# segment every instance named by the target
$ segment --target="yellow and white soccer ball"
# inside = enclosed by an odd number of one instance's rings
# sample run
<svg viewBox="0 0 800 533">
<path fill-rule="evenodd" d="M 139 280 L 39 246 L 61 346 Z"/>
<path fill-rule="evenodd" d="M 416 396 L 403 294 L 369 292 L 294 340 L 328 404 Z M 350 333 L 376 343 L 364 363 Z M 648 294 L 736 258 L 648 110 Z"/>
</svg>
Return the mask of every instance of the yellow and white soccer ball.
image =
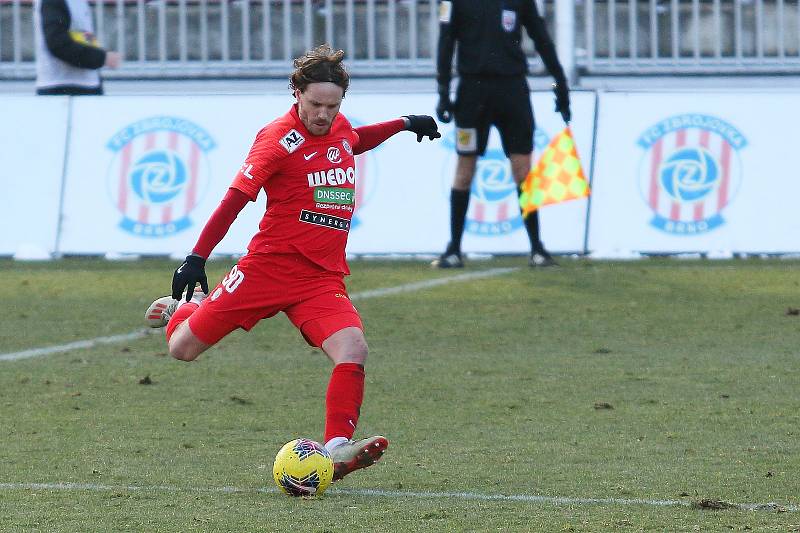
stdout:
<svg viewBox="0 0 800 533">
<path fill-rule="evenodd" d="M 319 443 L 307 438 L 298 438 L 287 443 L 281 448 L 276 457 L 273 468 L 273 476 L 276 484 L 286 494 L 292 496 L 313 496 L 322 494 L 331 484 L 334 471 L 334 464 L 328 451 Z"/>
</svg>

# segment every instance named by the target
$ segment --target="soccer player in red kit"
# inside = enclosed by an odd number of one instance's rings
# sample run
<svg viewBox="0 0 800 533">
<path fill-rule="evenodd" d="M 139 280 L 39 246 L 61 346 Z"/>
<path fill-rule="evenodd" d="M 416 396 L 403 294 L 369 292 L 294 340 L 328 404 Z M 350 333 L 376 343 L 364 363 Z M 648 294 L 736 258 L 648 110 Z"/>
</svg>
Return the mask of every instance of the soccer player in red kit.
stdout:
<svg viewBox="0 0 800 533">
<path fill-rule="evenodd" d="M 310 345 L 321 348 L 334 364 L 326 395 L 325 445 L 334 460 L 334 480 L 377 462 L 389 444 L 383 435 L 352 441 L 363 397 L 364 366 L 368 351 L 360 317 L 348 297 L 343 278 L 350 273 L 345 258 L 345 247 L 355 204 L 357 177 L 354 156 L 373 148 L 401 130 L 416 132 L 418 140 L 439 138 L 436 123 L 430 116 L 412 115 L 386 122 L 356 128 L 338 111 L 350 80 L 342 62 L 344 53 L 323 45 L 296 59 L 289 84 L 297 101 L 287 113 L 263 128 L 222 201 L 204 227 L 191 254 L 173 274 L 172 293 L 153 302 L 144 316 L 151 327 L 165 327 L 171 356 L 189 362 L 237 328 L 249 330 L 260 320 L 284 312 Z M 210 293 L 204 263 L 248 201 L 255 201 L 261 188 L 267 193 L 267 206 L 258 231 L 248 245 L 248 251 Z"/>
</svg>

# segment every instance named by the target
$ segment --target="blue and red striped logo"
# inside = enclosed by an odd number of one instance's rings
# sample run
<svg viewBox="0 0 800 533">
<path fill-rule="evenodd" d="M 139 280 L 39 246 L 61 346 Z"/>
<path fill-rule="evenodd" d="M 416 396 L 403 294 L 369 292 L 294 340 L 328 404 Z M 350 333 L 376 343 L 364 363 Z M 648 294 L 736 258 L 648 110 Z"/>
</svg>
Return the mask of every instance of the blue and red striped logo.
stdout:
<svg viewBox="0 0 800 533">
<path fill-rule="evenodd" d="M 523 227 L 524 222 L 521 216 L 517 188 L 508 158 L 497 140 L 490 137 L 487 149 L 478 159 L 470 191 L 470 200 L 465 222 L 465 232 L 484 237 L 497 237 L 510 234 Z M 449 193 L 453 175 L 455 154 L 451 151 L 451 157 L 447 159 L 443 172 L 444 190 Z M 543 150 L 550 141 L 548 134 L 540 129 L 535 129 L 533 140 L 535 155 Z M 454 152 L 456 146 L 455 129 L 450 134 L 445 135 L 439 146 Z"/>
<path fill-rule="evenodd" d="M 114 135 L 106 145 L 114 154 L 108 173 L 111 196 L 115 205 L 122 215 L 119 227 L 125 231 L 140 237 L 157 238 L 169 237 L 187 229 L 193 224 L 189 216 L 197 205 L 210 180 L 209 165 L 205 155 L 217 145 L 207 131 L 193 123 L 184 119 L 160 116 L 144 119 L 127 126 Z"/>
<path fill-rule="evenodd" d="M 470 233 L 483 236 L 489 236 L 509 234 L 523 226 L 523 221 L 520 215 L 516 184 L 512 174 L 510 165 L 503 151 L 499 149 L 487 149 L 483 156 L 478 159 L 476 170 L 471 187 L 471 198 L 466 218 L 465 230 Z"/>
<path fill-rule="evenodd" d="M 725 223 L 721 213 L 733 200 L 741 183 L 741 167 L 738 152 L 747 146 L 747 141 L 740 131 L 726 121 L 713 116 L 698 114 L 683 114 L 668 118 L 647 129 L 638 139 L 639 146 L 645 150 L 640 165 L 639 180 L 642 197 L 653 212 L 650 224 L 661 231 L 676 235 L 695 235 L 712 231 Z"/>
</svg>

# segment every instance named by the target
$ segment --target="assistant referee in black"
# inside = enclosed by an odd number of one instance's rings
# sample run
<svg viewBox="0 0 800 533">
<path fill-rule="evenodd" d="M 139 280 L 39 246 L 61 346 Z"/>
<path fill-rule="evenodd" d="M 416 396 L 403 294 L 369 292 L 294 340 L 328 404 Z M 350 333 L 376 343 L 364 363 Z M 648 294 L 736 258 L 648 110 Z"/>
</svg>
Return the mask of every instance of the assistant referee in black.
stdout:
<svg viewBox="0 0 800 533">
<path fill-rule="evenodd" d="M 444 0 L 439 3 L 440 29 L 437 58 L 437 76 L 439 100 L 436 110 L 439 120 L 446 123 L 455 116 L 457 163 L 451 194 L 451 239 L 445 251 L 432 265 L 441 268 L 462 268 L 461 243 L 472 183 L 478 157 L 485 152 L 491 126 L 495 126 L 499 131 L 504 151 L 510 160 L 513 176 L 518 188 L 531 168 L 533 143 L 534 121 L 527 81 L 528 63 L 521 46 L 521 27 L 525 28 L 545 66 L 555 81 L 556 108 L 567 123 L 571 117 L 567 80 L 544 22 L 537 9 L 535 0 Z M 540 240 L 538 210 L 524 219 L 531 245 L 530 266 L 550 266 L 556 264 Z M 449 98 L 453 55 L 457 48 L 457 68 L 459 79 L 455 102 Z"/>
</svg>

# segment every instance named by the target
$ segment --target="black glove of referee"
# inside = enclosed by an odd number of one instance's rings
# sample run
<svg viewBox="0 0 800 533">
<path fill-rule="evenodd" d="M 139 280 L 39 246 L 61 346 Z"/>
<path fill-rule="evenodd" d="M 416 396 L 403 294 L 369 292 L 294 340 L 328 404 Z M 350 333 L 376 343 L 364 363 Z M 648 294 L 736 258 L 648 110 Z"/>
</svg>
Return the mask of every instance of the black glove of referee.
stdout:
<svg viewBox="0 0 800 533">
<path fill-rule="evenodd" d="M 417 141 L 421 142 L 426 135 L 431 140 L 441 137 L 435 120 L 431 116 L 425 115 L 407 115 L 402 117 L 408 120 L 407 130 L 411 131 L 417 134 Z"/>
<path fill-rule="evenodd" d="M 436 108 L 437 119 L 443 123 L 449 123 L 452 119 L 452 114 L 454 107 L 453 103 L 450 98 L 449 86 L 447 87 L 440 85 L 438 90 L 439 98 Z"/>
<path fill-rule="evenodd" d="M 172 299 L 179 300 L 184 290 L 188 287 L 186 294 L 186 301 L 189 301 L 193 295 L 197 284 L 199 281 L 202 291 L 207 294 L 209 293 L 207 278 L 204 268 L 206 260 L 198 255 L 190 254 L 185 259 L 181 266 L 174 271 L 172 282 Z"/>
<path fill-rule="evenodd" d="M 571 119 L 569 89 L 566 80 L 560 80 L 553 84 L 553 89 L 555 96 L 555 111 L 560 112 L 565 123 L 569 123 Z"/>
</svg>

